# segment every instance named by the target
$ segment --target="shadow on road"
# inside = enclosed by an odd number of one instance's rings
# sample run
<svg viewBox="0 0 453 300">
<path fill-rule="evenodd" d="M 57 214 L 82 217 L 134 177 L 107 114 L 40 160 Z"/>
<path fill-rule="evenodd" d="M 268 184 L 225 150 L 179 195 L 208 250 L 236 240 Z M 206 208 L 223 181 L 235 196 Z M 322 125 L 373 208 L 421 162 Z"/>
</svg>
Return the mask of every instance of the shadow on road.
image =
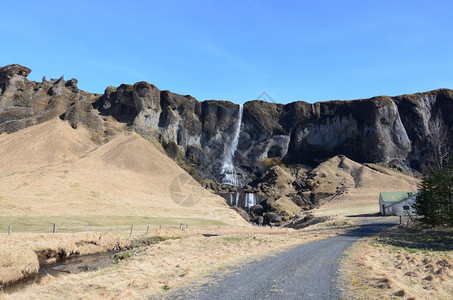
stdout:
<svg viewBox="0 0 453 300">
<path fill-rule="evenodd" d="M 373 214 L 363 214 L 349 215 L 346 217 L 355 217 L 353 218 L 358 217 L 382 217 L 380 213 L 375 213 Z"/>
<path fill-rule="evenodd" d="M 358 228 L 343 234 L 340 235 L 342 236 L 356 237 L 360 238 L 368 236 L 379 232 L 385 229 L 396 225 L 396 223 L 391 221 L 386 221 L 388 222 L 384 222 L 365 224 L 362 225 Z"/>
</svg>

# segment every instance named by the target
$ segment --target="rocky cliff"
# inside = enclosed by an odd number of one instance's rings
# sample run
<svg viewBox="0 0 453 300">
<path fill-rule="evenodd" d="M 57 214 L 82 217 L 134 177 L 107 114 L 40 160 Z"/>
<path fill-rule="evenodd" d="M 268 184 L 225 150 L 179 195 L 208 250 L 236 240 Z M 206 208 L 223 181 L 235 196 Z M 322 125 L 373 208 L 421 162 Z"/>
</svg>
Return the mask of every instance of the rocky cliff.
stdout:
<svg viewBox="0 0 453 300">
<path fill-rule="evenodd" d="M 245 103 L 239 139 L 239 145 L 234 158 L 236 167 L 242 177 L 243 185 L 262 175 L 266 168 L 266 160 L 276 159 L 288 164 L 306 164 L 315 166 L 321 161 L 336 155 L 342 154 L 358 162 L 374 162 L 406 169 L 410 168 L 421 171 L 424 160 L 434 147 L 430 139 L 430 124 L 437 116 L 445 124 L 445 128 L 451 129 L 453 120 L 453 90 L 442 89 L 429 92 L 393 97 L 382 96 L 369 99 L 349 101 L 330 101 L 311 104 L 301 101 L 290 103 L 285 105 L 260 101 L 250 101 Z M 107 88 L 105 94 L 98 99 L 94 107 L 104 115 L 111 115 L 121 122 L 126 122 L 140 133 L 157 136 L 164 145 L 172 145 L 171 155 L 179 155 L 195 168 L 200 176 L 219 180 L 221 161 L 225 154 L 227 145 L 231 142 L 238 116 L 238 105 L 225 101 L 206 101 L 200 102 L 190 96 L 184 96 L 165 91 L 160 91 L 153 85 L 143 82 L 139 82 L 132 86 L 128 85 Z"/>
<path fill-rule="evenodd" d="M 234 162 L 242 185 L 250 184 L 254 189 L 273 165 L 306 165 L 315 166 L 325 159 L 341 154 L 357 162 L 372 162 L 409 170 L 422 170 L 428 157 L 435 152 L 436 140 L 432 138 L 432 123 L 440 120 L 445 132 L 451 133 L 453 122 L 453 90 L 441 89 L 428 92 L 393 97 L 383 96 L 351 101 L 330 101 L 311 104 L 303 101 L 292 102 L 286 105 L 255 100 L 244 103 L 238 146 L 234 156 Z M 155 138 L 163 145 L 169 155 L 200 180 L 205 179 L 209 187 L 225 192 L 232 188 L 220 185 L 222 160 L 228 146 L 232 141 L 238 119 L 239 105 L 226 101 L 199 101 L 188 95 L 181 95 L 166 91 L 161 91 L 154 85 L 144 82 L 116 87 L 107 87 L 103 95 L 92 94 L 78 89 L 76 78 L 66 81 L 62 78 L 35 82 L 26 79 L 31 69 L 18 65 L 9 65 L 0 69 L 0 132 L 12 132 L 57 117 L 69 121 L 72 127 L 85 126 L 91 129 L 94 141 L 101 144 L 112 134 L 112 128 L 106 120 L 114 120 L 141 134 Z"/>
</svg>

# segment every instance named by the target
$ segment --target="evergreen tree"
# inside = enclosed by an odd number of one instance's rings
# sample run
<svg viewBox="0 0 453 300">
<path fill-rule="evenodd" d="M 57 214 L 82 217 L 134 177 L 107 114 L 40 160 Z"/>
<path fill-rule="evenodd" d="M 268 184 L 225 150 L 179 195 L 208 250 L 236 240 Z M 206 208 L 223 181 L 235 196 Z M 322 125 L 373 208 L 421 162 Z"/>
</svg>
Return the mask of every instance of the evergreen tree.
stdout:
<svg viewBox="0 0 453 300">
<path fill-rule="evenodd" d="M 414 206 L 418 215 L 423 216 L 420 220 L 423 223 L 430 225 L 434 225 L 435 221 L 434 220 L 434 215 L 433 198 L 434 200 L 433 191 L 434 189 L 433 184 L 433 180 L 432 175 L 424 177 L 419 187 L 419 194 L 417 195 L 416 202 Z"/>
<path fill-rule="evenodd" d="M 414 206 L 418 215 L 423 217 L 419 220 L 422 222 L 429 225 L 442 225 L 453 226 L 453 163 L 451 162 L 441 169 L 431 174 L 424 177 L 419 187 L 419 193 Z"/>
</svg>

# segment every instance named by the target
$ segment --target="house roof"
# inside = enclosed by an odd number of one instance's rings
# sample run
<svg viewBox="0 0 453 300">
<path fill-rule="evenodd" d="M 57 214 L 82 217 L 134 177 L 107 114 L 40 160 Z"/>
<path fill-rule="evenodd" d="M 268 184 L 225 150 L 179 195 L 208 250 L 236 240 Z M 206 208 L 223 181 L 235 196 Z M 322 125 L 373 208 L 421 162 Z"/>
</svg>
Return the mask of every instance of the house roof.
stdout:
<svg viewBox="0 0 453 300">
<path fill-rule="evenodd" d="M 414 191 L 399 191 L 397 192 L 381 192 L 380 195 L 382 198 L 386 207 L 396 203 L 404 200 L 418 193 Z"/>
</svg>

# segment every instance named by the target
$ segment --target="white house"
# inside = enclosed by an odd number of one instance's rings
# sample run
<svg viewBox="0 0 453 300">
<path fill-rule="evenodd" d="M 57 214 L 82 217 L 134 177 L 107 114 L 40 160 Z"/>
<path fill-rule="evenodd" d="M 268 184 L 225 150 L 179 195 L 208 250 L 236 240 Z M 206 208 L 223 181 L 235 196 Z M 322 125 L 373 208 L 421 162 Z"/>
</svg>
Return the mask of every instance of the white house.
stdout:
<svg viewBox="0 0 453 300">
<path fill-rule="evenodd" d="M 379 202 L 380 210 L 381 215 L 415 215 L 416 213 L 414 206 L 413 206 L 416 200 L 417 193 L 413 191 L 408 192 L 380 192 Z"/>
</svg>

